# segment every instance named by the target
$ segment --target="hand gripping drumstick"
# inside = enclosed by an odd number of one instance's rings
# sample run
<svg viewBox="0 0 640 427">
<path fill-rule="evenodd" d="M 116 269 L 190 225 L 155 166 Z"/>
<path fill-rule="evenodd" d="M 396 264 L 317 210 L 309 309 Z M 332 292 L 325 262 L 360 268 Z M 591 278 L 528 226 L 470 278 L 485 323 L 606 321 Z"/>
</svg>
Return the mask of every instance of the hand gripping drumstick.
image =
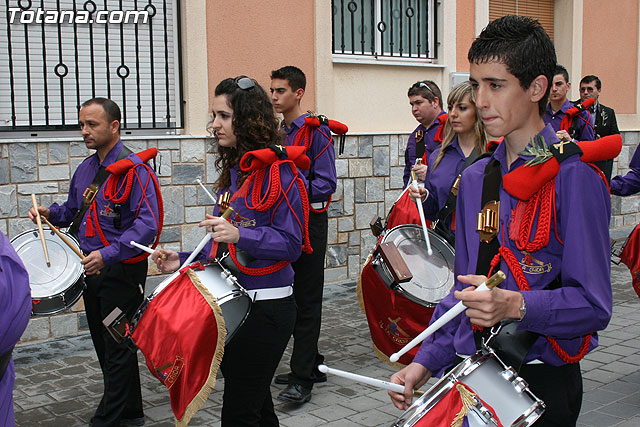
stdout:
<svg viewBox="0 0 640 427">
<path fill-rule="evenodd" d="M 429 336 L 435 332 L 448 322 L 461 313 L 465 311 L 467 307 L 460 301 L 455 306 L 450 309 L 434 322 L 399 351 L 393 354 L 389 358 L 391 362 L 397 362 L 401 356 L 402 356 Z M 475 291 L 484 291 L 492 289 L 503 281 L 506 277 L 504 273 L 500 270 L 475 289 Z"/>
<path fill-rule="evenodd" d="M 36 199 L 35 194 L 32 193 L 31 195 L 33 206 L 35 210 L 35 215 L 39 233 L 44 252 L 46 263 L 48 267 L 51 267 L 48 251 L 43 230 L 42 226 L 41 217 L 38 210 L 38 205 Z"/>
<path fill-rule="evenodd" d="M 433 253 L 430 243 L 430 240 L 427 228 L 421 199 L 417 197 L 416 203 L 419 213 L 423 230 L 425 237 L 425 241 L 427 248 L 428 255 L 431 256 Z M 418 185 L 415 172 L 411 171 L 412 180 L 412 184 L 418 189 Z M 417 159 L 416 164 L 421 164 L 422 159 Z"/>
<path fill-rule="evenodd" d="M 203 184 L 200 179 L 196 179 L 196 181 L 205 192 L 208 196 L 213 202 L 214 205 L 218 204 L 217 203 L 216 199 L 214 197 L 207 189 Z"/>
<path fill-rule="evenodd" d="M 65 236 L 54 226 L 44 217 L 41 217 L 45 222 L 58 237 L 75 253 L 79 256 L 82 261 L 85 257 L 83 253 Z"/>
<path fill-rule="evenodd" d="M 404 393 L 404 386 L 386 381 L 349 372 L 341 370 L 330 368 L 323 364 L 319 364 L 317 368 L 321 372 L 335 375 L 352 380 L 399 393 Z M 423 394 L 423 392 L 415 390 L 413 395 L 419 396 Z"/>
<path fill-rule="evenodd" d="M 200 242 L 191 254 L 178 270 L 180 270 L 190 264 L 197 255 L 212 238 L 212 233 L 207 233 Z M 223 219 L 228 219 L 234 210 L 230 205 L 224 212 L 221 216 Z"/>
<path fill-rule="evenodd" d="M 144 245 L 142 245 L 132 240 L 131 239 L 130 244 L 133 246 L 146 252 L 150 254 L 152 254 L 156 251 L 155 250 Z M 161 257 L 161 258 L 166 260 L 167 258 L 166 254 L 162 254 Z"/>
</svg>

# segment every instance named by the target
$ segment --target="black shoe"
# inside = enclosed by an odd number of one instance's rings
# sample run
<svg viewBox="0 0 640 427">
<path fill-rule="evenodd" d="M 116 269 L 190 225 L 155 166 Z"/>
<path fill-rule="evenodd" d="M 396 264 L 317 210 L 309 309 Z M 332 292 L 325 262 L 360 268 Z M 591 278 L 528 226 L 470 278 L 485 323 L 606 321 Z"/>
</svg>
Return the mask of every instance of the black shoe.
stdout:
<svg viewBox="0 0 640 427">
<path fill-rule="evenodd" d="M 312 378 L 311 378 L 314 383 L 322 383 L 327 381 L 327 377 L 326 373 L 322 373 L 318 371 L 312 374 Z M 284 385 L 289 385 L 289 374 L 280 374 L 275 377 L 274 382 L 275 384 Z"/>
<path fill-rule="evenodd" d="M 277 398 L 282 401 L 300 404 L 310 401 L 311 397 L 311 389 L 308 389 L 298 384 L 289 384 L 287 388 L 280 393 Z"/>
</svg>

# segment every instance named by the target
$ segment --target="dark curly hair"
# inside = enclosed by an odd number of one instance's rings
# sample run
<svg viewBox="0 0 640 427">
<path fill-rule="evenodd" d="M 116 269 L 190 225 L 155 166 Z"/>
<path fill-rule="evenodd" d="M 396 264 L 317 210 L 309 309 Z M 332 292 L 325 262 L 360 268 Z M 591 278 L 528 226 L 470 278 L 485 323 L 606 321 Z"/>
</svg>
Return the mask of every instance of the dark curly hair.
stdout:
<svg viewBox="0 0 640 427">
<path fill-rule="evenodd" d="M 475 64 L 494 62 L 500 62 L 505 64 L 509 72 L 518 79 L 522 88 L 526 90 L 537 76 L 542 75 L 546 77 L 548 82 L 546 93 L 539 102 L 539 113 L 542 118 L 545 111 L 557 62 L 555 48 L 548 35 L 538 21 L 527 17 L 508 15 L 492 21 L 473 42 L 468 53 L 468 59 L 470 63 Z"/>
<path fill-rule="evenodd" d="M 219 155 L 215 163 L 216 167 L 220 172 L 219 179 L 213 184 L 216 191 L 231 185 L 230 169 L 239 163 L 244 154 L 250 151 L 265 148 L 272 144 L 282 144 L 282 136 L 279 129 L 279 122 L 275 115 L 271 102 L 265 91 L 255 80 L 251 79 L 254 85 L 242 90 L 238 84 L 241 79 L 250 79 L 241 75 L 235 78 L 228 78 L 221 81 L 215 89 L 214 96 L 227 96 L 227 102 L 233 111 L 232 124 L 237 143 L 235 147 L 224 147 L 218 146 Z M 249 174 L 241 172 L 238 184 L 239 186 Z M 210 122 L 208 129 L 213 134 Z"/>
</svg>

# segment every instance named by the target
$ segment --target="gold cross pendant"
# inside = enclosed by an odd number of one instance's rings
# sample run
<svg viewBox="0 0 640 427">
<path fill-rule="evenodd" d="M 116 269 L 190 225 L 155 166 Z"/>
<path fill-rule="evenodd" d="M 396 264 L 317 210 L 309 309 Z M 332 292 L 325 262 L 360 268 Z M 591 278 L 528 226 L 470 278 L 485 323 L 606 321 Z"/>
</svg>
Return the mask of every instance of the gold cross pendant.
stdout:
<svg viewBox="0 0 640 427">
<path fill-rule="evenodd" d="M 554 147 L 559 150 L 560 154 L 564 154 L 564 145 L 571 143 L 571 140 L 561 140 L 561 141 L 555 144 L 553 144 Z"/>
</svg>

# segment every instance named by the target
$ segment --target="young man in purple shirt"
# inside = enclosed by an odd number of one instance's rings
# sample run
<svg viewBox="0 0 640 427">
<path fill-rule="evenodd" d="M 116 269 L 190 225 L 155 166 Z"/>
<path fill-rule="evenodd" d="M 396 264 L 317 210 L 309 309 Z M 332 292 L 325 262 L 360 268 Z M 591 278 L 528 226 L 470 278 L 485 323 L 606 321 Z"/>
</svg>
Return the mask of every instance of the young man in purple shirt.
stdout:
<svg viewBox="0 0 640 427">
<path fill-rule="evenodd" d="M 83 261 L 86 287 L 83 296 L 91 335 L 104 377 L 104 391 L 102 399 L 90 423 L 93 427 L 106 426 L 136 426 L 144 424 L 139 373 L 136 353 L 130 350 L 125 341 L 117 345 L 101 322 L 116 307 L 120 308 L 130 320 L 143 300 L 147 271 L 148 260 L 131 263 L 123 262 L 141 254 L 139 250 L 130 244 L 131 240 L 144 245 L 152 244 L 158 233 L 158 198 L 148 170 L 143 167 L 136 167 L 137 176 L 127 200 L 119 204 L 105 197 L 106 184 L 101 185 L 93 201 L 85 200 L 83 194 L 90 186 L 102 167 L 106 168 L 121 158 L 127 158 L 135 164 L 141 163 L 140 158 L 125 148 L 120 138 L 121 113 L 116 103 L 106 98 L 94 98 L 84 103 L 79 113 L 79 122 L 82 135 L 87 148 L 97 150 L 79 165 L 71 181 L 67 201 L 61 205 L 55 203 L 48 208 L 39 206 L 40 215 L 48 218 L 52 224 L 77 230 L 77 236 L 81 249 L 86 255 Z M 83 208 L 83 204 L 89 206 L 80 218 L 76 218 Z M 28 214 L 35 223 L 35 212 L 33 207 Z M 149 183 L 144 191 L 140 183 Z"/>
<path fill-rule="evenodd" d="M 416 165 L 417 158 L 421 158 L 428 159 L 441 143 L 434 141 L 438 128 L 440 125 L 439 117 L 444 114 L 441 92 L 437 84 L 430 80 L 425 80 L 414 83 L 408 90 L 408 96 L 411 107 L 412 114 L 420 124 L 412 133 L 409 137 L 405 153 L 405 166 L 403 178 L 405 188 L 411 179 L 411 171 L 414 170 L 419 181 L 424 181 L 426 176 L 427 166 L 426 161 L 421 165 Z"/>
<path fill-rule="evenodd" d="M 543 119 L 545 124 L 551 124 L 552 128 L 557 132 L 567 132 L 560 129 L 561 123 L 567 111 L 575 105 L 567 99 L 567 94 L 571 86 L 567 69 L 560 65 L 557 65 L 553 79 L 549 97 L 549 102 L 546 108 Z M 566 135 L 567 138 L 573 138 L 579 141 L 589 141 L 595 139 L 594 126 L 594 119 L 588 110 L 584 110 L 574 117 L 572 122 L 575 129 L 574 135 Z"/>
<path fill-rule="evenodd" d="M 15 378 L 14 364 L 11 355 L 12 349 L 19 340 L 27 325 L 31 314 L 31 298 L 28 274 L 21 260 L 6 236 L 0 231 L 0 426 L 15 426 L 12 392 Z"/>
<path fill-rule="evenodd" d="M 310 400 L 313 383 L 326 381 L 326 375 L 319 372 L 316 367 L 323 362 L 325 358 L 318 352 L 318 341 L 320 332 L 324 276 L 324 265 L 327 243 L 328 221 L 327 209 L 332 195 L 336 189 L 337 181 L 335 165 L 335 154 L 330 130 L 327 125 L 322 124 L 312 130 L 310 143 L 306 152 L 311 162 L 310 170 L 303 172 L 308 183 L 307 190 L 310 204 L 309 221 L 309 236 L 313 253 L 309 254 L 303 253 L 297 261 L 292 264 L 295 272 L 294 292 L 297 308 L 297 317 L 293 334 L 294 345 L 290 363 L 291 373 L 276 376 L 275 383 L 288 385 L 279 395 L 278 399 L 295 403 L 304 403 Z M 285 135 L 285 145 L 294 145 L 303 143 L 301 136 L 308 113 L 304 113 L 300 105 L 306 86 L 306 77 L 298 67 L 286 66 L 271 72 L 271 98 L 276 112 L 281 113 L 284 117 L 282 128 Z"/>
<path fill-rule="evenodd" d="M 507 16 L 490 23 L 473 43 L 469 53 L 471 81 L 474 87 L 477 108 L 489 134 L 505 136 L 492 156 L 478 161 L 462 174 L 457 201 L 456 253 L 455 270 L 457 277 L 454 291 L 437 306 L 432 321 L 461 300 L 468 309 L 425 340 L 413 362 L 391 378 L 392 382 L 405 385 L 404 393 L 389 392 L 393 402 L 401 410 L 411 405 L 413 390 L 423 385 L 432 375 L 439 376 L 454 363 L 457 355 L 471 355 L 477 350 L 472 324 L 488 328 L 505 319 L 519 320 L 518 330 L 531 333 L 534 340 L 517 373 L 528 382 L 530 390 L 546 403 L 546 410 L 535 426 L 573 426 L 578 418 L 582 399 L 582 380 L 578 360 L 597 345 L 597 331 L 604 329 L 610 320 L 612 308 L 608 222 L 610 209 L 610 200 L 605 184 L 590 166 L 582 162 L 570 143 L 560 144 L 553 128 L 542 121 L 556 60 L 553 44 L 538 22 L 525 17 Z M 541 197 L 553 213 L 554 218 L 523 218 L 521 209 L 529 198 L 518 199 L 505 188 L 506 173 L 523 172 L 524 163 L 534 157 L 523 152 L 533 138 L 545 145 L 561 163 L 560 172 L 551 180 L 541 184 L 532 198 Z M 500 203 L 497 217 L 498 233 L 490 239 L 501 257 L 495 259 L 480 240 L 476 219 L 483 206 L 484 195 L 494 192 Z M 506 280 L 494 290 L 473 292 L 474 288 L 485 280 L 490 265 L 487 260 L 501 260 L 490 264 L 505 272 Z M 542 234 L 521 241 L 519 221 L 530 224 L 535 220 Z M 536 180 L 535 172 L 526 171 L 528 180 Z M 498 177 L 499 181 L 485 180 L 485 176 Z M 531 259 L 537 268 L 531 269 Z"/>
</svg>

